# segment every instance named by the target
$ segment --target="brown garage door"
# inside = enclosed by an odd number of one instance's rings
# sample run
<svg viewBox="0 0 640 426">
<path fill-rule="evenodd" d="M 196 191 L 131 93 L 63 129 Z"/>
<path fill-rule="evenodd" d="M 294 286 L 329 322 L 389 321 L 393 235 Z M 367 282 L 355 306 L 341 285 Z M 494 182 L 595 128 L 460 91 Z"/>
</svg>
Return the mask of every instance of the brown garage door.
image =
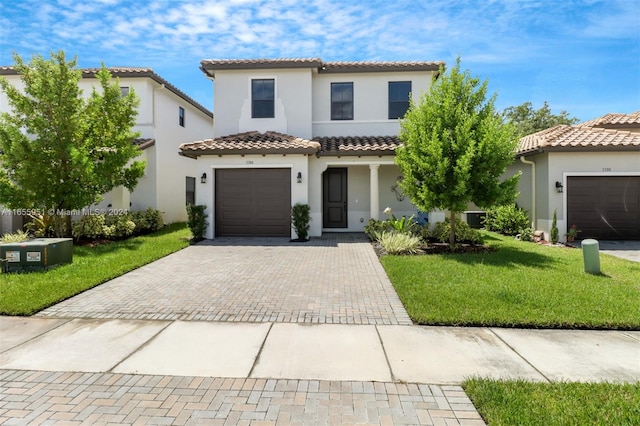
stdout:
<svg viewBox="0 0 640 426">
<path fill-rule="evenodd" d="M 216 199 L 215 210 L 215 231 L 217 236 L 290 236 L 291 182 L 291 169 L 220 169 L 216 171 L 215 188 Z"/>
<path fill-rule="evenodd" d="M 602 240 L 640 240 L 640 176 L 603 176 L 583 177 L 567 177 L 567 193 L 568 227 L 574 225 L 582 231 L 579 235 L 580 239 L 591 238 Z"/>
</svg>

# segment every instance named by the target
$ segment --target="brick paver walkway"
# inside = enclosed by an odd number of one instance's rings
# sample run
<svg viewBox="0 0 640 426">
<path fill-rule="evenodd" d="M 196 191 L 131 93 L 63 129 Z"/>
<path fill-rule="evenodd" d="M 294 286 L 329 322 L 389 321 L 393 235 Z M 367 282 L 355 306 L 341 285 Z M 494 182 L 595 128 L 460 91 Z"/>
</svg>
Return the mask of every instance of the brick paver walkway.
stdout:
<svg viewBox="0 0 640 426">
<path fill-rule="evenodd" d="M 262 322 L 338 323 L 345 324 L 412 324 L 366 237 L 362 234 L 329 234 L 306 243 L 291 243 L 285 239 L 248 238 L 220 239 L 189 247 L 40 312 L 37 316 L 54 317 L 182 320 Z"/>
<path fill-rule="evenodd" d="M 277 425 L 411 424 L 442 425 L 485 425 L 460 386 L 446 386 L 369 382 L 344 382 L 301 380 L 236 379 L 83 373 L 6 371 L 0 371 L 0 425 L 55 424 L 78 425 L 134 424 L 209 425 Z"/>
</svg>

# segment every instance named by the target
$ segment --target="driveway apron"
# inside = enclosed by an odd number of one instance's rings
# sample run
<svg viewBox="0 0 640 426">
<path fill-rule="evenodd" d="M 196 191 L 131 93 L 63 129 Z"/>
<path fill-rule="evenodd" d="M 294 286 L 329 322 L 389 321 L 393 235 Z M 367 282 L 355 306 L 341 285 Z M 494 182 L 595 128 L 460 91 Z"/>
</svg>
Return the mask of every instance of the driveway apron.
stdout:
<svg viewBox="0 0 640 426">
<path fill-rule="evenodd" d="M 329 234 L 305 243 L 297 243 L 278 238 L 222 238 L 194 245 L 133 271 L 40 312 L 38 317 L 75 318 L 97 318 L 261 322 L 348 324 L 412 324 L 366 237 L 361 234 Z"/>
</svg>

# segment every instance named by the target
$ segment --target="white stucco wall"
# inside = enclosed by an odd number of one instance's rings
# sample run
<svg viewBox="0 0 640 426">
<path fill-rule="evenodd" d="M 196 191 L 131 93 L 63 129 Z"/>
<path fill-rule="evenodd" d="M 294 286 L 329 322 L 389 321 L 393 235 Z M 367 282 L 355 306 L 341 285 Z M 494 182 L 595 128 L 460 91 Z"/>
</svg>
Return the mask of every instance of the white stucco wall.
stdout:
<svg viewBox="0 0 640 426">
<path fill-rule="evenodd" d="M 367 136 L 374 135 L 378 136 L 397 135 L 400 128 L 399 119 L 388 119 L 388 83 L 394 81 L 412 81 L 412 99 L 418 103 L 421 94 L 429 91 L 432 78 L 432 72 L 422 72 L 390 72 L 368 73 L 322 73 L 314 75 L 313 86 L 313 136 Z M 354 120 L 331 120 L 331 85 L 335 82 L 353 82 L 354 100 Z"/>
<path fill-rule="evenodd" d="M 263 168 L 287 168 L 291 170 L 291 205 L 298 203 L 309 204 L 309 198 L 308 190 L 310 183 L 307 155 L 300 154 L 296 155 L 249 155 L 243 156 L 239 155 L 213 156 L 202 156 L 192 162 L 192 170 L 197 170 L 197 176 L 201 176 L 202 172 L 207 172 L 207 182 L 203 185 L 198 177 L 196 184 L 196 203 L 205 205 L 208 223 L 206 238 L 215 238 L 215 173 L 216 169 L 240 169 Z M 300 171 L 302 175 L 302 183 L 297 183 L 297 175 Z M 291 229 L 291 238 L 295 238 L 295 232 Z"/>
<path fill-rule="evenodd" d="M 215 136 L 218 137 L 250 131 L 274 131 L 307 139 L 311 139 L 311 89 L 312 69 L 302 68 L 303 69 L 243 70 L 217 71 L 214 83 L 214 109 L 216 117 Z M 275 89 L 275 118 L 251 118 L 251 79 L 274 79 Z"/>
</svg>

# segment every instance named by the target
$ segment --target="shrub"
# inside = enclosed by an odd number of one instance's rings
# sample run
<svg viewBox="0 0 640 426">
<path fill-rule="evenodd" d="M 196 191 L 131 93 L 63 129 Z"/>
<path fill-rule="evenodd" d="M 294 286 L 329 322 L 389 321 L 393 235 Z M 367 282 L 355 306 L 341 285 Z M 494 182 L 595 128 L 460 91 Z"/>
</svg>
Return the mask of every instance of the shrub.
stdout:
<svg viewBox="0 0 640 426">
<path fill-rule="evenodd" d="M 534 229 L 533 227 L 529 226 L 524 228 L 520 231 L 520 240 L 529 242 L 533 241 Z"/>
<path fill-rule="evenodd" d="M 415 214 L 409 217 L 403 216 L 399 219 L 394 216 L 390 207 L 387 207 L 383 212 L 388 215 L 388 219 L 385 222 L 389 228 L 394 230 L 400 233 L 412 234 L 416 231 L 419 226 L 415 220 Z"/>
<path fill-rule="evenodd" d="M 304 240 L 308 240 L 308 234 L 310 227 L 310 207 L 308 204 L 296 203 L 292 208 L 291 214 L 292 220 L 292 227 L 294 228 L 297 235 L 298 239 Z"/>
<path fill-rule="evenodd" d="M 372 218 L 368 222 L 366 226 L 364 227 L 364 231 L 370 239 L 372 241 L 377 241 L 383 232 L 392 230 L 391 229 L 388 223 L 389 222 L 377 220 Z"/>
<path fill-rule="evenodd" d="M 135 228 L 133 233 L 136 235 L 147 234 L 159 230 L 163 225 L 163 221 L 162 216 L 159 210 L 148 208 L 147 210 L 130 212 L 129 214 L 130 220 L 135 223 Z"/>
<path fill-rule="evenodd" d="M 18 230 L 14 233 L 4 234 L 1 239 L 0 241 L 3 243 L 16 243 L 28 240 L 30 238 L 29 234 L 21 230 Z"/>
<path fill-rule="evenodd" d="M 487 210 L 484 222 L 485 228 L 490 231 L 494 231 L 506 235 L 515 235 L 522 232 L 522 230 L 530 227 L 530 223 L 526 211 L 525 211 L 514 204 L 509 205 L 500 206 Z"/>
<path fill-rule="evenodd" d="M 56 216 L 42 215 L 29 215 L 30 221 L 25 225 L 26 229 L 36 237 L 40 238 L 43 237 L 51 237 L 55 235 L 55 224 Z M 62 228 L 63 230 L 67 227 L 62 223 Z"/>
<path fill-rule="evenodd" d="M 557 244 L 559 240 L 559 231 L 557 227 L 557 218 L 556 209 L 554 209 L 551 229 L 550 234 L 551 241 L 553 244 Z"/>
<path fill-rule="evenodd" d="M 104 234 L 107 238 L 118 239 L 125 238 L 133 235 L 136 225 L 130 218 L 130 214 L 126 214 L 122 215 L 109 216 L 107 219 L 107 224 L 104 230 Z"/>
<path fill-rule="evenodd" d="M 106 222 L 106 216 L 103 214 L 96 214 L 94 215 L 87 215 L 83 216 L 77 221 L 72 224 L 72 234 L 76 239 L 85 238 L 96 239 L 105 237 L 109 230 L 105 232 Z"/>
<path fill-rule="evenodd" d="M 400 233 L 392 231 L 383 231 L 379 237 L 378 241 L 383 249 L 389 254 L 412 254 L 416 253 L 421 243 L 420 237 L 405 233 Z"/>
<path fill-rule="evenodd" d="M 472 244 L 477 244 L 482 243 L 482 236 L 478 230 L 471 228 L 465 221 L 456 221 L 455 232 L 456 242 L 464 242 Z M 434 227 L 433 231 L 431 232 L 431 236 L 442 242 L 448 242 L 451 227 L 450 225 L 450 221 L 447 217 L 444 222 L 437 222 Z"/>
<path fill-rule="evenodd" d="M 195 205 L 187 204 L 188 226 L 192 234 L 193 241 L 199 241 L 203 239 L 208 225 L 204 211 L 206 210 L 206 206 L 202 205 Z"/>
</svg>

